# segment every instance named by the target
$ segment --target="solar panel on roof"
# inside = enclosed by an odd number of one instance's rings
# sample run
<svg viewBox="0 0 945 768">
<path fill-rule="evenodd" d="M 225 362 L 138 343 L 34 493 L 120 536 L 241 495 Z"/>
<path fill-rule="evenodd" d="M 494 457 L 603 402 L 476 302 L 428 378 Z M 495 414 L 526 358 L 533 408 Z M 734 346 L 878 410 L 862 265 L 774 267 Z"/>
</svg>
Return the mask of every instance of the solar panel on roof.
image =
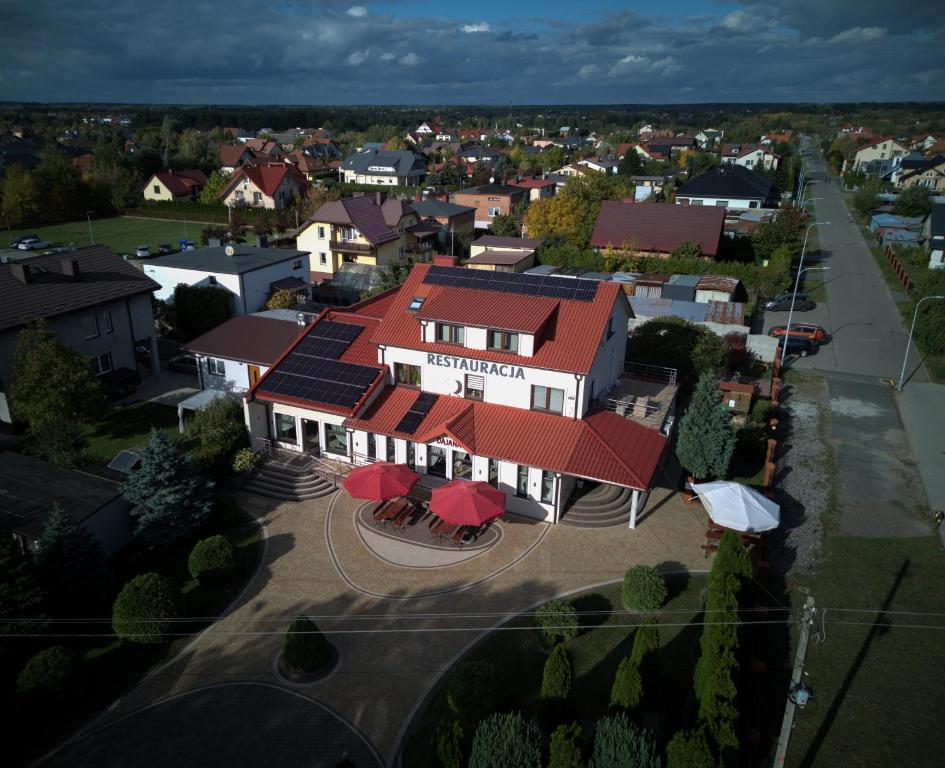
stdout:
<svg viewBox="0 0 945 768">
<path fill-rule="evenodd" d="M 432 406 L 436 402 L 438 395 L 431 393 L 425 393 L 421 392 L 414 402 L 395 428 L 395 431 L 411 434 L 414 432 L 426 416 Z"/>
<path fill-rule="evenodd" d="M 363 330 L 363 326 L 350 323 L 344 323 L 332 321 L 322 321 L 314 326 L 306 336 L 310 338 L 320 338 L 345 341 L 350 344 Z"/>
<path fill-rule="evenodd" d="M 475 288 L 500 292 L 584 301 L 592 301 L 597 292 L 597 282 L 578 278 L 562 278 L 554 276 L 539 276 L 517 273 L 486 271 L 473 271 L 463 268 L 432 265 L 422 281 L 427 284 L 456 287 Z"/>
</svg>

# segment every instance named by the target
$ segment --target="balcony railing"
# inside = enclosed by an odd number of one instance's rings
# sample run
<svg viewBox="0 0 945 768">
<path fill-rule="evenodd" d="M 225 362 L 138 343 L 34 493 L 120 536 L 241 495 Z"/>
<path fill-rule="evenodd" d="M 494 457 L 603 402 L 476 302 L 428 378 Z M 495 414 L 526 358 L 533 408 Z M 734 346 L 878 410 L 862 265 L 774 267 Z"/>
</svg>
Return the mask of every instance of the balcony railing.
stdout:
<svg viewBox="0 0 945 768">
<path fill-rule="evenodd" d="M 348 241 L 330 240 L 330 248 L 334 251 L 364 254 L 369 254 L 373 252 L 373 246 L 352 241 Z"/>
<path fill-rule="evenodd" d="M 645 381 L 651 381 L 662 382 L 669 385 L 675 385 L 677 382 L 677 369 L 661 366 L 638 363 L 627 361 L 625 364 L 625 373 L 629 374 Z"/>
<path fill-rule="evenodd" d="M 428 242 L 420 242 L 409 244 L 405 247 L 405 252 L 413 254 L 425 254 L 433 250 L 434 247 L 432 243 Z"/>
</svg>

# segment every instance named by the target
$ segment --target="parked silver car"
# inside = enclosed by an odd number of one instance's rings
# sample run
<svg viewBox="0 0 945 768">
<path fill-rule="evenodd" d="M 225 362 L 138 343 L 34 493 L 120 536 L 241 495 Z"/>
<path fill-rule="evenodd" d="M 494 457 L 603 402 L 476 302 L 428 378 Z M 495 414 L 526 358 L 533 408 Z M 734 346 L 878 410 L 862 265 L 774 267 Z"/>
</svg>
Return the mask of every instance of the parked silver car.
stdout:
<svg viewBox="0 0 945 768">
<path fill-rule="evenodd" d="M 51 242 L 35 238 L 32 238 L 21 241 L 18 245 L 18 249 L 28 251 L 49 248 L 52 244 Z"/>
</svg>

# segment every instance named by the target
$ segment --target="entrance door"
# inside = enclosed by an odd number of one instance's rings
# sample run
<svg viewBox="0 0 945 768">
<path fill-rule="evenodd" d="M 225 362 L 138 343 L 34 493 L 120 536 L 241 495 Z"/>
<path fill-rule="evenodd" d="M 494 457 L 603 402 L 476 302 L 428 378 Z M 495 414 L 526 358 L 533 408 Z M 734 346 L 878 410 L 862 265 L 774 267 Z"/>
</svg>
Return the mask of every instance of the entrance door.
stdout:
<svg viewBox="0 0 945 768">
<path fill-rule="evenodd" d="M 251 387 L 255 386 L 258 381 L 260 377 L 260 370 L 259 366 L 253 365 L 248 365 L 248 374 L 249 386 Z"/>
<path fill-rule="evenodd" d="M 320 454 L 320 422 L 302 419 L 303 443 L 303 451 L 317 455 Z"/>
</svg>

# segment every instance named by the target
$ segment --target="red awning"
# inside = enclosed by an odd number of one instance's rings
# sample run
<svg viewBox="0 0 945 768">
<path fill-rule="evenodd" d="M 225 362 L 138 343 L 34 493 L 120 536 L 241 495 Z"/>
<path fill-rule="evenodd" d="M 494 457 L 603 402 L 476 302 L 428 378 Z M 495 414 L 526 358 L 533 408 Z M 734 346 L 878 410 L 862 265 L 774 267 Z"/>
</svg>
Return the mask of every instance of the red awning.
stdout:
<svg viewBox="0 0 945 768">
<path fill-rule="evenodd" d="M 406 495 L 417 481 L 418 475 L 405 466 L 386 462 L 379 462 L 355 468 L 343 481 L 343 485 L 350 495 L 355 498 L 378 501 L 382 501 Z"/>
<path fill-rule="evenodd" d="M 429 510 L 446 522 L 456 525 L 479 526 L 505 514 L 505 493 L 484 482 L 474 482 L 455 480 L 447 484 L 433 490 Z"/>
</svg>

